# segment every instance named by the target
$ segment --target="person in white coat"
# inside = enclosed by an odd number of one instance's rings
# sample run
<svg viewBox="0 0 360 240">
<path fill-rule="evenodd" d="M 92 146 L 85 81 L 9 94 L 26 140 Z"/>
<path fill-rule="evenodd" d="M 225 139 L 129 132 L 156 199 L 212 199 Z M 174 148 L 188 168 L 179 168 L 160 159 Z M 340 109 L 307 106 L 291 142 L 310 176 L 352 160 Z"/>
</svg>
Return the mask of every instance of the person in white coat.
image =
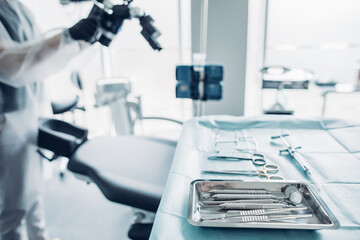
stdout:
<svg viewBox="0 0 360 240">
<path fill-rule="evenodd" d="M 98 27 L 96 20 L 89 18 L 83 19 L 72 27 L 48 38 L 41 35 L 28 9 L 17 0 L 0 0 L 0 240 L 21 240 L 25 239 L 36 240 L 48 239 L 45 227 L 42 194 L 42 175 L 41 160 L 36 151 L 37 126 L 42 87 L 42 80 L 61 69 L 73 57 L 86 47 L 91 45 L 87 42 L 93 39 Z"/>
</svg>

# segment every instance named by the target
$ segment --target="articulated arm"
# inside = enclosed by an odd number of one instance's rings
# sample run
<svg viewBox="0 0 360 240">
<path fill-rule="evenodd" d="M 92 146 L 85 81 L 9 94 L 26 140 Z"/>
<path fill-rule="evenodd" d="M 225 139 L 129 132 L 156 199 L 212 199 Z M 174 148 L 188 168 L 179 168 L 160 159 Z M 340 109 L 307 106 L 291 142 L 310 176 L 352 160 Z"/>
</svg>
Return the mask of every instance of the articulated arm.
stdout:
<svg viewBox="0 0 360 240">
<path fill-rule="evenodd" d="M 93 0 L 94 5 L 90 13 L 89 17 L 98 19 L 99 23 L 100 21 L 101 28 L 97 36 L 93 41 L 98 41 L 105 46 L 109 46 L 112 41 L 115 37 L 122 25 L 125 20 L 129 20 L 135 18 L 139 19 L 139 22 L 142 27 L 141 33 L 148 42 L 153 49 L 159 51 L 163 49 L 160 44 L 157 40 L 161 34 L 157 28 L 153 25 L 154 21 L 150 15 L 146 15 L 142 10 L 136 7 L 132 7 L 131 4 L 132 0 L 128 0 L 122 5 L 114 5 L 108 0 Z M 84 0 L 59 0 L 63 4 L 67 4 L 73 2 L 86 1 Z"/>
</svg>

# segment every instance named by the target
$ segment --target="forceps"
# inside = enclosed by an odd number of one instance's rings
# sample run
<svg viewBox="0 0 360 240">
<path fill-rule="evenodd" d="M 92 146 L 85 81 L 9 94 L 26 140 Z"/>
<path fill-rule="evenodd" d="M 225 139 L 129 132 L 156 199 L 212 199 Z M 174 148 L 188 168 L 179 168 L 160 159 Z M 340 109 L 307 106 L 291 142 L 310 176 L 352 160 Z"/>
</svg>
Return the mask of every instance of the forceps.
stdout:
<svg viewBox="0 0 360 240">
<path fill-rule="evenodd" d="M 279 167 L 277 165 L 269 164 L 264 165 L 264 166 L 262 170 L 206 170 L 202 171 L 202 173 L 206 173 L 225 174 L 244 175 L 251 176 L 258 176 L 267 178 L 269 180 L 283 180 L 284 178 L 280 176 L 276 175 L 271 175 L 268 173 L 276 173 L 279 171 Z"/>
<path fill-rule="evenodd" d="M 257 166 L 262 166 L 266 165 L 266 163 L 265 156 L 261 154 L 255 153 L 248 153 L 249 155 L 249 157 L 232 156 L 218 155 L 209 156 L 207 159 L 210 160 L 214 160 L 233 161 L 241 161 L 243 160 L 252 161 L 253 164 Z"/>
</svg>

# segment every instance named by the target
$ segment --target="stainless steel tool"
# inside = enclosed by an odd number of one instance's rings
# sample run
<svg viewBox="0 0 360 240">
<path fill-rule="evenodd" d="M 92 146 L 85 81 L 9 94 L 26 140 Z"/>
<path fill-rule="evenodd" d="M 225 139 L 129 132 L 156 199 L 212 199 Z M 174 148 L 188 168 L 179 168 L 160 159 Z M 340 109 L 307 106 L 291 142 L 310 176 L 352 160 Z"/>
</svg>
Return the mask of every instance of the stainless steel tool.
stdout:
<svg viewBox="0 0 360 240">
<path fill-rule="evenodd" d="M 313 175 L 310 169 L 305 163 L 301 155 L 297 150 L 302 148 L 300 146 L 296 147 L 291 146 L 287 140 L 284 138 L 290 136 L 289 134 L 281 134 L 283 135 L 276 136 L 272 136 L 271 139 L 280 139 L 286 147 L 285 149 L 281 149 L 280 152 L 280 153 L 284 153 L 285 152 L 289 155 L 295 160 L 298 165 L 307 176 L 316 186 L 317 190 L 320 191 L 320 183 L 318 179 Z"/>
<path fill-rule="evenodd" d="M 257 209 L 272 209 L 277 208 L 277 209 L 289 207 L 289 205 L 284 203 L 246 203 L 230 202 L 226 202 L 228 203 L 224 203 L 217 206 L 221 209 L 231 210 L 230 209 L 234 210 L 239 209 L 246 209 L 250 210 Z"/>
<path fill-rule="evenodd" d="M 262 170 L 203 170 L 202 173 L 219 174 L 228 174 L 239 175 L 254 176 L 258 176 L 267 178 L 269 180 L 283 180 L 284 178 L 280 176 L 276 175 L 271 175 L 271 173 L 276 173 L 279 171 L 279 167 L 277 165 L 271 164 L 267 164 L 265 165 L 264 165 Z"/>
<path fill-rule="evenodd" d="M 264 209 L 250 210 L 240 211 L 230 210 L 224 213 L 208 213 L 202 214 L 201 219 L 204 220 L 222 219 L 226 218 L 242 216 L 254 216 L 267 215 L 283 213 L 290 213 L 296 211 L 300 211 L 305 210 L 308 208 L 306 207 L 292 207 L 294 208 L 274 209 Z"/>
<path fill-rule="evenodd" d="M 270 194 L 271 192 L 265 189 L 213 189 L 208 191 L 210 192 L 208 193 L 219 194 L 226 194 L 224 193 L 231 194 Z"/>
<path fill-rule="evenodd" d="M 205 200 L 201 202 L 204 206 L 209 205 L 218 205 L 229 202 L 246 203 L 277 203 L 281 202 L 281 201 L 273 199 L 243 199 L 239 200 Z"/>
<path fill-rule="evenodd" d="M 213 205 L 225 203 L 279 203 L 286 203 L 292 205 L 298 205 L 302 202 L 303 198 L 302 193 L 294 186 L 288 185 L 290 186 L 285 187 L 283 193 L 285 197 L 280 196 L 272 194 L 270 191 L 263 189 L 213 189 L 208 192 L 201 193 L 201 197 L 206 201 L 202 201 L 202 205 Z"/>
<path fill-rule="evenodd" d="M 215 200 L 232 200 L 251 199 L 266 199 L 271 200 L 269 199 L 274 199 L 278 198 L 277 196 L 269 194 L 213 194 L 215 195 L 211 195 L 211 198 Z"/>
<path fill-rule="evenodd" d="M 311 214 L 304 214 L 302 215 L 279 215 L 273 216 L 275 215 L 265 216 L 267 215 L 259 216 L 249 216 L 233 217 L 225 219 L 228 222 L 247 223 L 252 222 L 261 222 L 278 221 L 294 219 L 306 218 L 310 218 L 314 216 Z"/>
<path fill-rule="evenodd" d="M 313 187 L 308 182 L 298 181 L 257 181 L 223 180 L 219 179 L 209 180 L 198 179 L 193 181 L 190 186 L 188 206 L 188 214 L 187 219 L 189 223 L 195 226 L 207 227 L 236 228 L 301 229 L 313 230 L 320 229 L 334 229 L 339 228 L 340 224 Z M 302 202 L 298 205 L 294 206 L 288 202 L 284 203 L 277 199 L 252 199 L 230 200 L 214 200 L 211 198 L 203 198 L 204 195 L 224 194 L 225 193 L 246 194 L 257 189 L 266 195 L 273 195 L 283 199 L 289 199 L 291 194 L 296 193 L 300 193 L 302 197 Z M 233 212 L 248 211 L 248 215 L 252 217 L 266 216 L 277 217 L 286 217 L 275 219 L 250 219 L 249 221 L 239 220 L 227 220 L 233 217 L 211 219 L 211 214 L 223 214 L 230 211 Z M 301 208 L 306 207 L 308 209 L 274 213 L 271 211 L 295 208 Z M 268 214 L 260 215 L 255 215 L 257 211 L 266 211 Z M 302 218 L 304 214 L 309 214 Z M 240 215 L 237 217 L 245 217 Z M 215 215 L 212 217 L 219 217 Z"/>
<path fill-rule="evenodd" d="M 252 161 L 253 164 L 257 166 L 262 166 L 266 165 L 266 163 L 265 156 L 261 154 L 256 153 L 252 153 L 248 152 L 250 153 L 243 153 L 244 156 L 236 156 L 220 155 L 216 155 L 210 156 L 206 159 L 211 160 L 230 161 Z"/>
</svg>

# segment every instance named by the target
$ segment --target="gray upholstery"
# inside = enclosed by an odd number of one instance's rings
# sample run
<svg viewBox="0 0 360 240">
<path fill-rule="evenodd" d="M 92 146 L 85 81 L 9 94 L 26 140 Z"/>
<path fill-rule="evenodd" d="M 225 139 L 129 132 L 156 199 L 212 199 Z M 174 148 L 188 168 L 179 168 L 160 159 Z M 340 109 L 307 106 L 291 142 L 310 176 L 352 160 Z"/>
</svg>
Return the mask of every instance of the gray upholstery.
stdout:
<svg viewBox="0 0 360 240">
<path fill-rule="evenodd" d="M 73 156 L 69 159 L 68 169 L 74 172 L 88 176 L 94 181 L 109 200 L 119 203 L 142 209 L 155 212 L 159 204 L 172 161 L 176 146 L 176 142 L 161 139 L 132 136 L 121 136 L 117 137 L 101 137 L 89 140 L 79 147 Z"/>
</svg>

